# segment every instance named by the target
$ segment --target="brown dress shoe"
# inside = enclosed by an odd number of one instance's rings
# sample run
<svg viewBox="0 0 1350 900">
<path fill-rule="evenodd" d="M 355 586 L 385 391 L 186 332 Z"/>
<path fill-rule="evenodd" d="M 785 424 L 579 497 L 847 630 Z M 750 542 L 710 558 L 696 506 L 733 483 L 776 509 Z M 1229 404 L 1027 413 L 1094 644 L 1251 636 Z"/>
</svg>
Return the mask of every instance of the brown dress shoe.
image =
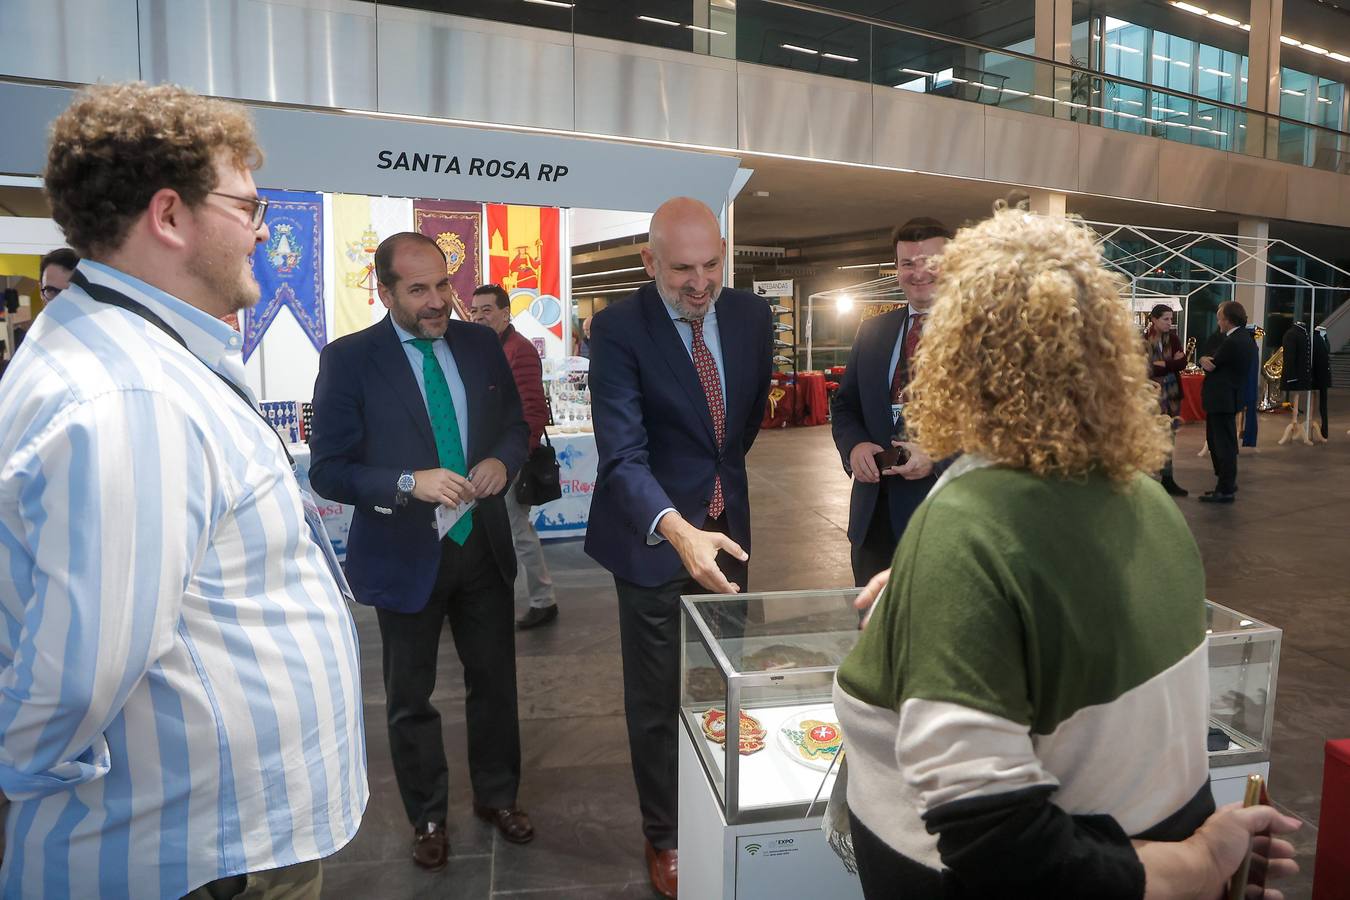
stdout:
<svg viewBox="0 0 1350 900">
<path fill-rule="evenodd" d="M 677 896 L 678 870 L 678 853 L 676 849 L 657 850 L 648 841 L 645 846 L 646 859 L 651 887 L 661 896 L 674 900 Z"/>
<path fill-rule="evenodd" d="M 415 829 L 412 850 L 413 861 L 419 866 L 430 871 L 439 871 L 446 867 L 448 859 L 448 836 L 444 825 L 437 823 L 429 823 Z"/>
<path fill-rule="evenodd" d="M 475 805 L 474 812 L 477 817 L 495 826 L 507 841 L 518 844 L 528 843 L 534 838 L 534 831 L 528 816 L 521 808 L 493 808 Z"/>
</svg>

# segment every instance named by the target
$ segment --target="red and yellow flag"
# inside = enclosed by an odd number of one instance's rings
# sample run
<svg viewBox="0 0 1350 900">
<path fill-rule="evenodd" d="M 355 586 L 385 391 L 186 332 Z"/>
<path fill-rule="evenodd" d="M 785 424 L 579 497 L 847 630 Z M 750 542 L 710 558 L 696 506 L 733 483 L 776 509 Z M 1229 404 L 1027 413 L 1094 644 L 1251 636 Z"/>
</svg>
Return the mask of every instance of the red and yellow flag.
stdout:
<svg viewBox="0 0 1350 900">
<path fill-rule="evenodd" d="M 542 327 L 560 339 L 562 335 L 560 210 L 556 208 L 490 204 L 486 207 L 491 281 L 500 284 L 510 297 L 513 317 L 525 313 L 536 318 Z"/>
</svg>

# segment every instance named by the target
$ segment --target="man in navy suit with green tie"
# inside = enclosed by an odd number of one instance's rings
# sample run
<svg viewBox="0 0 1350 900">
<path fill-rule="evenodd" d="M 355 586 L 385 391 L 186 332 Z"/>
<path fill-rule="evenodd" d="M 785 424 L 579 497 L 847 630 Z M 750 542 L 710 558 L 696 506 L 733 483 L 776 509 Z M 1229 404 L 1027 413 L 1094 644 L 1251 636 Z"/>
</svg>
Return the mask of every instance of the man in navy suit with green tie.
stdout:
<svg viewBox="0 0 1350 900">
<path fill-rule="evenodd" d="M 452 291 L 443 252 L 429 237 L 409 232 L 388 237 L 374 254 L 379 296 L 390 314 L 378 324 L 330 343 L 322 352 L 314 399 L 311 482 L 318 494 L 355 507 L 345 570 L 357 601 L 378 608 L 391 752 L 402 801 L 414 831 L 412 854 L 415 864 L 436 871 L 448 860 L 448 774 L 439 712 L 431 705 L 441 628 L 447 619 L 464 668 L 469 767 L 475 814 L 495 825 L 506 840 L 523 844 L 534 836 L 528 816 L 515 805 L 521 767 L 515 676 L 513 586 L 516 564 L 503 492 L 526 458 L 528 434 L 514 380 L 496 334 L 486 326 L 450 319 Z M 451 526 L 445 513 L 470 506 Z"/>
</svg>

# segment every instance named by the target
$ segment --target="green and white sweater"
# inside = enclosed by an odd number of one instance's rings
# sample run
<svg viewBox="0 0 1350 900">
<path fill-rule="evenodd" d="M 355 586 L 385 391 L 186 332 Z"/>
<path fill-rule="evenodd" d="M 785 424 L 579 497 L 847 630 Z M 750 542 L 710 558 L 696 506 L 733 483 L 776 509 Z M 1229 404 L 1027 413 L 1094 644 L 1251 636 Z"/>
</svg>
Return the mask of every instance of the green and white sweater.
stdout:
<svg viewBox="0 0 1350 900">
<path fill-rule="evenodd" d="M 902 857 L 942 873 L 940 897 L 1039 896 L 1143 897 L 1143 871 L 1128 838 L 1180 840 L 1192 833 L 1212 811 L 1206 744 L 1208 696 L 1202 561 L 1180 511 L 1157 483 L 1142 474 L 1123 492 L 1101 476 L 1054 481 L 962 458 L 915 513 L 899 545 L 890 582 L 856 648 L 838 670 L 834 696 L 847 747 L 849 808 L 868 829 Z"/>
</svg>

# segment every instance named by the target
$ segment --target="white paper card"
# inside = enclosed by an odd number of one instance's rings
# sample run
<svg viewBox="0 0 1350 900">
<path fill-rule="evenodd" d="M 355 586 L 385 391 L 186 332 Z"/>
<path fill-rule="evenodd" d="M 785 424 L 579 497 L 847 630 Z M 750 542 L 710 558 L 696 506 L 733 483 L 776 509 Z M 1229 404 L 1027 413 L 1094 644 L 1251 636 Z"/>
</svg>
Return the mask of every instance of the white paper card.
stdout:
<svg viewBox="0 0 1350 900">
<path fill-rule="evenodd" d="M 438 539 L 444 539 L 447 534 L 462 517 L 476 506 L 476 500 L 465 502 L 452 507 L 443 504 L 436 507 L 435 512 L 438 535 Z"/>
</svg>

